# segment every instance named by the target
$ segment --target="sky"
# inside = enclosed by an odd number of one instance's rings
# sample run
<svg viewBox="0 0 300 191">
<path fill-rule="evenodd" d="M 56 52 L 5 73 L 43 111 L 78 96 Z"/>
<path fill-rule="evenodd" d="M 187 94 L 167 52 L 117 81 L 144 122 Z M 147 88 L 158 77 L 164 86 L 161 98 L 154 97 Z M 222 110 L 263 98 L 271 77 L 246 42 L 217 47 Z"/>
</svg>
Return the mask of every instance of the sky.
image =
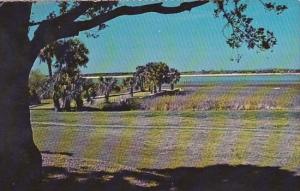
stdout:
<svg viewBox="0 0 300 191">
<path fill-rule="evenodd" d="M 213 17 L 213 11 L 216 6 L 211 3 L 181 13 L 169 15 L 165 15 L 154 13 L 149 13 L 141 15 L 127 16 L 119 17 L 106 23 L 108 27 L 98 32 L 99 38 L 87 38 L 83 32 L 77 37 L 84 43 L 89 50 L 89 61 L 86 68 L 82 68 L 82 73 L 109 72 L 131 72 L 135 71 L 136 66 L 158 61 L 166 62 L 169 66 L 174 67 L 182 71 L 221 70 L 250 70 L 276 68 L 300 69 L 300 0 L 278 0 L 275 2 L 287 5 L 288 9 L 281 15 L 266 11 L 258 1 L 248 0 L 248 16 L 254 18 L 253 24 L 258 27 L 262 26 L 267 29 L 273 31 L 277 39 L 277 44 L 272 51 L 259 52 L 256 50 L 250 50 L 244 47 L 237 50 L 229 48 L 222 33 L 222 29 L 225 23 L 223 19 Z M 57 6 L 53 3 L 42 2 L 34 4 L 32 15 L 32 19 L 36 20 L 40 20 L 46 17 L 50 11 L 57 10 Z M 37 59 L 34 65 L 34 69 L 39 69 L 46 73 L 47 71 L 46 64 L 42 63 Z M 242 54 L 241 62 L 231 61 L 232 58 L 236 58 L 238 54 Z M 29 32 L 29 37 L 32 38 L 34 28 Z"/>
</svg>

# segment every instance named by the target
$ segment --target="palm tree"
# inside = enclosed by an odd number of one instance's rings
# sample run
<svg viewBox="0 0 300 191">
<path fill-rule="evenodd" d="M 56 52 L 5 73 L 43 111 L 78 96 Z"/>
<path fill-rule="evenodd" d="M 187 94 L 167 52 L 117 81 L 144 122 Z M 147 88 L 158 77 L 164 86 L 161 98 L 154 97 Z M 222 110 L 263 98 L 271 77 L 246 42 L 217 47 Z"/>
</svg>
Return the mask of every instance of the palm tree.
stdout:
<svg viewBox="0 0 300 191">
<path fill-rule="evenodd" d="M 136 71 L 133 76 L 135 79 L 137 84 L 142 92 L 145 91 L 145 87 L 146 75 L 146 67 L 144 66 L 137 66 L 136 69 Z"/>
<path fill-rule="evenodd" d="M 162 87 L 162 84 L 167 82 L 168 72 L 169 74 L 169 69 L 168 65 L 162 62 L 151 62 L 147 64 L 146 65 L 146 76 L 150 86 L 153 86 L 153 90 L 155 94 L 156 93 L 158 88 L 159 93 L 160 92 Z"/>
<path fill-rule="evenodd" d="M 108 103 L 109 101 L 109 96 L 112 90 L 117 87 L 117 80 L 111 77 L 100 77 L 99 80 L 99 90 L 102 95 L 104 95 L 105 99 L 105 102 Z"/>
<path fill-rule="evenodd" d="M 134 77 L 128 77 L 124 79 L 123 80 L 123 86 L 131 88 L 130 89 L 130 94 L 132 98 L 133 96 L 134 87 L 135 87 L 137 83 L 136 82 L 136 78 Z"/>
<path fill-rule="evenodd" d="M 60 40 L 53 43 L 45 47 L 40 53 L 39 57 L 42 62 L 46 62 L 48 66 L 49 76 L 50 77 L 47 87 L 54 87 L 53 101 L 54 101 L 55 110 L 59 111 L 63 110 L 68 111 L 71 109 L 70 106 L 71 101 L 73 98 L 76 102 L 77 109 L 81 109 L 83 105 L 81 94 L 82 85 L 83 81 L 80 77 L 80 72 L 79 68 L 82 66 L 85 66 L 88 61 L 88 54 L 89 52 L 85 45 L 77 39 L 71 39 L 67 40 Z M 53 76 L 52 72 L 52 65 L 56 70 Z M 48 84 L 50 83 L 54 85 Z M 51 62 L 56 61 L 53 63 Z"/>
<path fill-rule="evenodd" d="M 82 84 L 83 95 L 84 99 L 85 97 L 88 103 L 89 101 L 92 105 L 93 100 L 91 99 L 96 97 L 97 89 L 96 91 L 97 87 L 97 84 L 92 81 L 94 80 L 90 79 L 85 79 Z"/>
<path fill-rule="evenodd" d="M 162 62 L 160 62 L 156 64 L 157 72 L 157 77 L 156 75 L 157 81 L 158 84 L 157 84 L 159 91 L 160 92 L 161 92 L 162 86 L 162 84 L 167 83 L 169 71 L 169 68 L 167 64 Z"/>
<path fill-rule="evenodd" d="M 52 69 L 52 64 L 55 52 L 55 43 L 53 43 L 48 45 L 40 51 L 39 57 L 40 61 L 45 63 L 47 64 L 49 77 L 52 78 L 53 74 Z"/>
<path fill-rule="evenodd" d="M 145 71 L 146 81 L 149 88 L 149 92 L 150 91 L 154 93 L 157 93 L 157 68 L 155 64 L 156 63 L 151 62 L 146 64 Z"/>
<path fill-rule="evenodd" d="M 173 68 L 171 68 L 168 75 L 168 83 L 170 84 L 171 88 L 171 90 L 174 90 L 174 85 L 179 82 L 180 78 L 180 73 L 177 69 Z"/>
</svg>

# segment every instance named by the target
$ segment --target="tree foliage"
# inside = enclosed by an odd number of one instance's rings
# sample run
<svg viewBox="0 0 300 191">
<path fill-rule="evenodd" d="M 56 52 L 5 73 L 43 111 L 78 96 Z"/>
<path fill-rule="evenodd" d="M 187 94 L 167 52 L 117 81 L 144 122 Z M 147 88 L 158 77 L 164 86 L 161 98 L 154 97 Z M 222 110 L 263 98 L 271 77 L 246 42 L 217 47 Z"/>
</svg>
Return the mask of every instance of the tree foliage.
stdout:
<svg viewBox="0 0 300 191">
<path fill-rule="evenodd" d="M 33 105 L 38 104 L 41 102 L 41 98 L 39 94 L 39 92 L 43 86 L 44 84 L 47 80 L 46 76 L 39 70 L 33 70 L 30 72 L 28 86 L 29 93 L 29 97 L 30 105 Z"/>
<path fill-rule="evenodd" d="M 130 92 L 131 96 L 132 97 L 133 97 L 134 89 L 138 87 L 137 80 L 138 79 L 134 76 L 132 77 L 127 77 L 124 79 L 123 79 L 122 83 L 123 87 L 129 87 Z"/>
<path fill-rule="evenodd" d="M 146 87 L 150 92 L 156 93 L 157 91 L 157 87 L 159 92 L 162 90 L 162 85 L 165 84 L 170 84 L 172 90 L 174 89 L 174 85 L 180 80 L 180 73 L 177 69 L 173 68 L 169 68 L 169 67 L 166 63 L 162 62 L 150 62 L 143 66 L 139 66 L 136 68 L 136 72 L 134 73 L 133 77 L 136 81 L 136 85 L 139 86 L 141 91 L 144 91 Z"/>
<path fill-rule="evenodd" d="M 83 88 L 84 83 L 84 79 L 80 78 L 80 67 L 85 66 L 88 61 L 88 54 L 89 52 L 85 45 L 77 39 L 71 39 L 67 40 L 60 40 L 50 44 L 45 47 L 41 51 L 39 56 L 42 61 L 47 63 L 50 77 L 49 81 L 53 84 L 53 99 L 55 110 L 60 111 L 71 111 L 71 101 L 75 100 L 77 109 L 80 110 L 83 105 L 82 95 L 82 91 L 89 92 Z M 56 68 L 55 69 L 55 76 L 52 76 L 52 67 Z M 47 86 L 50 88 L 52 86 Z"/>
<path fill-rule="evenodd" d="M 248 6 L 247 1 L 241 0 L 215 0 L 216 8 L 214 11 L 215 16 L 218 17 L 222 16 L 227 22 L 223 29 L 223 34 L 226 29 L 229 29 L 231 32 L 227 38 L 225 34 L 227 44 L 232 48 L 239 48 L 244 44 L 250 49 L 258 48 L 260 50 L 266 50 L 272 48 L 278 42 L 273 32 L 269 31 L 262 27 L 255 27 L 253 24 L 253 19 L 246 14 Z M 271 11 L 275 11 L 277 14 L 281 14 L 288 6 L 282 5 L 278 5 L 275 3 L 270 2 L 266 3 L 261 0 L 258 1 L 266 8 L 264 9 Z"/>
<path fill-rule="evenodd" d="M 105 98 L 105 102 L 109 103 L 109 98 L 110 94 L 114 89 L 118 88 L 117 85 L 117 80 L 115 78 L 109 77 L 100 77 L 99 80 L 99 85 L 98 90 L 100 93 L 100 94 L 104 95 Z"/>
<path fill-rule="evenodd" d="M 177 69 L 173 68 L 172 67 L 169 71 L 167 78 L 167 84 L 168 82 L 171 86 L 171 90 L 175 89 L 174 88 L 174 85 L 178 83 L 180 79 L 180 73 Z"/>
</svg>

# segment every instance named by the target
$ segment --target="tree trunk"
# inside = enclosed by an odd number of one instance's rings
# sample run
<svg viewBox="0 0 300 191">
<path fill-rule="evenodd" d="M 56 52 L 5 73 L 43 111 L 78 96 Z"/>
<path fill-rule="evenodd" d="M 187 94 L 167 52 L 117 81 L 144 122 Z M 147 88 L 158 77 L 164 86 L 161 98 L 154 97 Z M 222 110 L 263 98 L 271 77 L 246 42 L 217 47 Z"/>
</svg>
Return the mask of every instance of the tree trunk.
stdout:
<svg viewBox="0 0 300 191">
<path fill-rule="evenodd" d="M 51 79 L 53 75 L 52 72 L 52 67 L 51 62 L 49 62 L 47 61 L 48 70 L 49 76 Z"/>
<path fill-rule="evenodd" d="M 132 98 L 133 96 L 133 86 L 131 86 L 130 89 L 130 94 Z"/>
<path fill-rule="evenodd" d="M 83 106 L 83 101 L 81 95 L 76 95 L 75 99 L 76 105 L 76 110 L 81 111 Z"/>
<path fill-rule="evenodd" d="M 60 104 L 59 97 L 55 95 L 53 95 L 54 110 L 57 112 L 60 112 L 61 110 Z"/>
<path fill-rule="evenodd" d="M 35 182 L 39 180 L 41 171 L 41 156 L 37 148 L 34 144 L 33 139 L 30 121 L 30 115 L 28 99 L 28 94 L 26 86 L 27 84 L 27 76 L 23 75 L 24 76 L 16 76 L 8 79 L 1 76 L 0 85 L 2 92 L 0 96 L 0 150 L 0 187 L 7 188 L 2 190 L 9 190 L 14 188 L 17 190 L 24 190 Z"/>
<path fill-rule="evenodd" d="M 65 111 L 71 111 L 71 98 L 70 100 L 69 96 L 67 96 L 63 98 L 63 108 L 61 108 Z"/>
<path fill-rule="evenodd" d="M 154 84 L 153 89 L 154 93 L 157 93 L 157 86 L 155 85 Z"/>
<path fill-rule="evenodd" d="M 144 84 L 144 79 L 141 79 L 140 85 L 140 89 L 143 93 L 145 91 Z"/>
<path fill-rule="evenodd" d="M 161 92 L 162 88 L 162 84 L 160 82 L 159 84 L 159 92 Z"/>
<path fill-rule="evenodd" d="M 174 90 L 174 83 L 171 83 L 171 90 Z"/>
<path fill-rule="evenodd" d="M 109 103 L 109 94 L 107 92 L 105 95 L 105 102 L 108 103 Z"/>
<path fill-rule="evenodd" d="M 8 3 L 0 7 L 0 87 L 1 91 L 0 98 L 0 190 L 18 190 L 27 191 L 32 190 L 36 187 L 35 183 L 39 182 L 41 175 L 41 166 L 42 162 L 40 153 L 34 143 L 33 138 L 30 121 L 29 101 L 28 92 L 28 78 L 32 64 L 34 62 L 28 37 L 28 24 L 31 7 L 31 3 Z"/>
</svg>

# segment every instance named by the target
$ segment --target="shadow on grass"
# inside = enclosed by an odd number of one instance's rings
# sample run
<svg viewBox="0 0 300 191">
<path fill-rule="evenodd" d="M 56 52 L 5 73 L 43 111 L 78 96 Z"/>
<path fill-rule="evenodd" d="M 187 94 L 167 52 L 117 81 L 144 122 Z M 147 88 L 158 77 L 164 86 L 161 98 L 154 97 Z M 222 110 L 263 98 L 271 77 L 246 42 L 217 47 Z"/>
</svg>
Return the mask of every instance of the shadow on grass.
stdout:
<svg viewBox="0 0 300 191">
<path fill-rule="evenodd" d="M 215 165 L 203 168 L 184 167 L 173 169 L 144 169 L 139 172 L 133 171 L 123 170 L 115 173 L 103 172 L 77 173 L 69 173 L 66 169 L 53 167 L 44 167 L 44 179 L 41 187 L 43 191 L 100 191 L 138 191 L 142 190 L 177 191 L 196 191 L 200 190 L 219 191 L 275 191 L 282 190 L 295 191 L 300 189 L 300 177 L 295 175 L 291 172 L 274 167 L 260 167 L 248 165 L 231 166 L 227 165 Z"/>
</svg>

